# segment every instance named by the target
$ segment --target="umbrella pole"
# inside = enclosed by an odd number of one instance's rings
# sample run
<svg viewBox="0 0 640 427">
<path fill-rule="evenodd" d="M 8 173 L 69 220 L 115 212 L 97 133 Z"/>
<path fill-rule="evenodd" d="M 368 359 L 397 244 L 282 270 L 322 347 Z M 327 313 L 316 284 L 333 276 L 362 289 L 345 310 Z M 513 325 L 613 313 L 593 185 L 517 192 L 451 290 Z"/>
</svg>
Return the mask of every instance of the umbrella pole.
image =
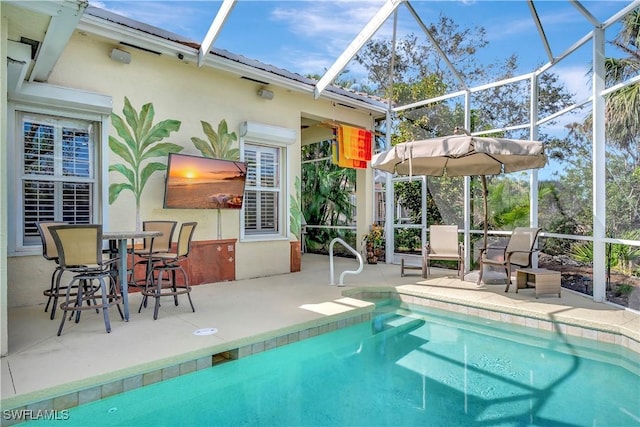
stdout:
<svg viewBox="0 0 640 427">
<path fill-rule="evenodd" d="M 486 176 L 482 175 L 481 177 L 483 197 L 484 219 L 484 229 L 483 244 L 483 248 L 487 249 L 488 231 L 488 192 L 487 187 Z"/>
</svg>

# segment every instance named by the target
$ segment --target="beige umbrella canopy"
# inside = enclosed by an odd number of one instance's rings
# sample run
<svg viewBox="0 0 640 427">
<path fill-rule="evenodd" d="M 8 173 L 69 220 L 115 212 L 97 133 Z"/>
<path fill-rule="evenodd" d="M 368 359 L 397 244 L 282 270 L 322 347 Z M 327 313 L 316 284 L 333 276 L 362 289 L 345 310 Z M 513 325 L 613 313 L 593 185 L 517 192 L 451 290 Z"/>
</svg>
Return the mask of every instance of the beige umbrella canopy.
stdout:
<svg viewBox="0 0 640 427">
<path fill-rule="evenodd" d="M 402 175 L 455 176 L 481 176 L 483 188 L 484 204 L 484 247 L 487 246 L 488 225 L 486 175 L 494 175 L 544 167 L 546 163 L 543 144 L 537 141 L 517 140 L 502 138 L 479 137 L 467 135 L 454 135 L 400 143 L 383 152 L 374 155 L 371 162 L 373 168 Z"/>
</svg>

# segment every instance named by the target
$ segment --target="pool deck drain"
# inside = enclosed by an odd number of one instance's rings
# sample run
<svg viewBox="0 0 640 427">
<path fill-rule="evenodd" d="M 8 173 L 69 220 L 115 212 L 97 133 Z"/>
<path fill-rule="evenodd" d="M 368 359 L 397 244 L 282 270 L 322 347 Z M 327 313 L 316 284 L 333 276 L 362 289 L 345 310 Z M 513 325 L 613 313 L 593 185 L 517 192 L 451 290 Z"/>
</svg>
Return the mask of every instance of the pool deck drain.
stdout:
<svg viewBox="0 0 640 427">
<path fill-rule="evenodd" d="M 203 329 L 198 329 L 193 332 L 194 335 L 199 336 L 207 336 L 216 334 L 219 330 L 216 328 L 201 328 Z"/>
</svg>

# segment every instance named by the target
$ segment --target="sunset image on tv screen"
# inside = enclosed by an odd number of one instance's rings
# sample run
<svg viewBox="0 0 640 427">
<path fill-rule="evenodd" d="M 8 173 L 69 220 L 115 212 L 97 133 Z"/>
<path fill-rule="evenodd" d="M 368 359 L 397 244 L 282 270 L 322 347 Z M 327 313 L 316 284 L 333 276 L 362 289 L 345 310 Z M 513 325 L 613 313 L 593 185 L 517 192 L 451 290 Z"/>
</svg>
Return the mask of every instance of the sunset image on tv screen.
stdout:
<svg viewBox="0 0 640 427">
<path fill-rule="evenodd" d="M 171 153 L 169 157 L 167 168 L 167 177 L 166 181 L 164 207 L 169 208 L 200 209 L 240 209 L 242 205 L 247 167 L 243 162 L 186 155 Z"/>
</svg>

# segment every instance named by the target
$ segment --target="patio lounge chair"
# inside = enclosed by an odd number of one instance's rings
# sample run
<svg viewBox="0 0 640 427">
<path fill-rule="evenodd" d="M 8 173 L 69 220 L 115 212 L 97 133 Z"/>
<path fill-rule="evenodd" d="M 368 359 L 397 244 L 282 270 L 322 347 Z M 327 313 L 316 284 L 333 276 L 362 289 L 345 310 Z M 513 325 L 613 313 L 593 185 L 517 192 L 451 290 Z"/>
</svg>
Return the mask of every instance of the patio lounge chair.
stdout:
<svg viewBox="0 0 640 427">
<path fill-rule="evenodd" d="M 429 229 L 429 239 L 425 246 L 425 253 L 423 259 L 423 277 L 427 278 L 430 273 L 430 260 L 451 261 L 457 261 L 458 265 L 458 274 L 462 280 L 464 273 L 464 246 L 458 239 L 458 227 L 455 225 L 431 225 Z"/>
<path fill-rule="evenodd" d="M 503 268 L 507 276 L 507 284 L 505 292 L 507 292 L 511 283 L 511 273 L 514 266 L 522 268 L 531 267 L 532 257 L 533 252 L 537 251 L 534 247 L 536 243 L 540 228 L 531 228 L 519 227 L 514 229 L 506 247 L 496 246 L 492 246 L 480 249 L 480 270 L 477 285 L 480 286 L 482 279 L 485 265 Z M 498 250 L 502 251 L 501 256 L 494 258 L 489 258 L 487 254 L 487 250 Z"/>
</svg>

